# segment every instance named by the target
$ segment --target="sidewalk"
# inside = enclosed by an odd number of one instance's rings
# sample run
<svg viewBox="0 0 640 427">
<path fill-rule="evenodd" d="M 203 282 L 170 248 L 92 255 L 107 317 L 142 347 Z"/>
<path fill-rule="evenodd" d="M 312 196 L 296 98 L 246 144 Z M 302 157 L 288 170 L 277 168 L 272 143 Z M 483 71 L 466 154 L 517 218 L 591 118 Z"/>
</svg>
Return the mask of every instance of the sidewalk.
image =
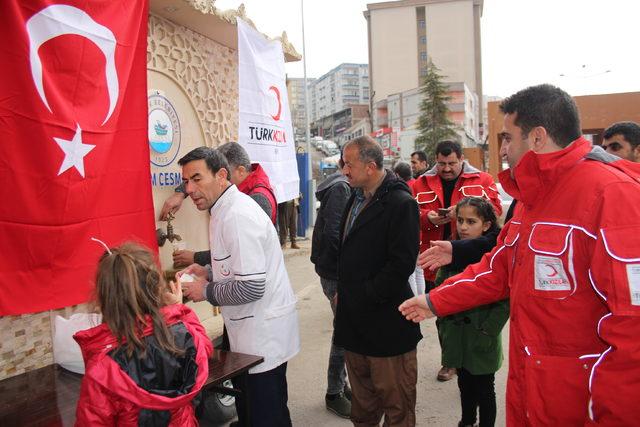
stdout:
<svg viewBox="0 0 640 427">
<path fill-rule="evenodd" d="M 292 257 L 304 256 L 309 258 L 311 251 L 311 238 L 312 228 L 306 234 L 310 237 L 297 238 L 296 242 L 300 249 L 291 249 L 291 244 L 288 240 L 283 250 L 283 252 L 285 263 L 289 261 Z"/>
</svg>

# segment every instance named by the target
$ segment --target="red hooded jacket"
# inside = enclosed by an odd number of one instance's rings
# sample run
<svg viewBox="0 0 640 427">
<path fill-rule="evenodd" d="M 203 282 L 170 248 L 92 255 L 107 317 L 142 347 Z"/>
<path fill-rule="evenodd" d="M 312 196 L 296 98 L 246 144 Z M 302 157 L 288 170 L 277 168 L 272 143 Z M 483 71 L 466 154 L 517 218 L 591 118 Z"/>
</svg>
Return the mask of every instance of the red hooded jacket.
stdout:
<svg viewBox="0 0 640 427">
<path fill-rule="evenodd" d="M 421 241 L 420 246 L 420 253 L 429 248 L 431 240 L 443 240 L 443 227 L 438 227 L 429 221 L 427 213 L 432 210 L 437 212 L 439 208 L 445 208 L 443 188 L 441 179 L 437 172 L 435 166 L 416 179 L 411 186 L 415 198 L 420 208 Z M 497 188 L 493 179 L 490 175 L 475 168 L 465 161 L 452 193 L 449 206 L 454 206 L 462 199 L 468 196 L 485 197 L 491 202 L 496 211 L 496 216 L 501 216 L 502 208 Z M 424 270 L 425 280 L 434 281 L 437 271 Z M 452 237 L 456 230 L 456 221 L 450 223 Z"/>
<path fill-rule="evenodd" d="M 260 164 L 254 163 L 252 165 L 252 171 L 238 187 L 239 191 L 250 196 L 257 193 L 262 195 L 268 199 L 271 206 L 271 220 L 275 225 L 277 218 L 277 204 L 275 196 L 268 177 Z"/>
<path fill-rule="evenodd" d="M 197 426 L 192 400 L 202 388 L 208 376 L 208 359 L 213 350 L 212 344 L 194 312 L 181 303 L 163 307 L 162 313 L 178 345 L 185 349 L 184 357 L 176 357 L 158 348 L 152 336 L 152 327 L 149 322 L 143 333 L 148 350 L 141 360 L 136 353 L 128 359 L 123 348 L 118 347 L 117 340 L 105 324 L 75 334 L 74 338 L 80 346 L 85 364 L 85 374 L 82 380 L 80 395 L 76 411 L 76 426 L 127 426 L 150 425 Z"/>
<path fill-rule="evenodd" d="M 494 250 L 462 273 L 449 279 L 429 294 L 429 302 L 439 317 L 508 298 L 511 306 L 509 368 L 507 388 L 507 426 L 637 426 L 640 404 L 640 202 L 639 165 L 622 160 L 580 138 L 561 151 L 545 154 L 526 153 L 514 169 L 515 181 L 508 170 L 501 173 L 500 179 L 506 191 L 519 201 L 513 217 L 503 229 Z"/>
</svg>

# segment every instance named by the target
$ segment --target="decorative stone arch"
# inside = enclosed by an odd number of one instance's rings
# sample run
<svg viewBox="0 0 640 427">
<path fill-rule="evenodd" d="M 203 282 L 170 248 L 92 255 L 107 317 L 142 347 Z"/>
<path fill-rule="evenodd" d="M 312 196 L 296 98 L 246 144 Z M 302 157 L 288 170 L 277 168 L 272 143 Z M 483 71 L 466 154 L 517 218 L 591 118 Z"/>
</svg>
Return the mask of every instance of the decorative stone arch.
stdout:
<svg viewBox="0 0 640 427">
<path fill-rule="evenodd" d="M 147 68 L 165 75 L 175 82 L 187 95 L 196 112 L 206 145 L 210 147 L 214 147 L 237 137 L 237 56 L 233 50 L 218 44 L 197 33 L 155 15 L 150 15 L 147 54 Z M 221 65 L 221 70 L 215 67 Z"/>
</svg>

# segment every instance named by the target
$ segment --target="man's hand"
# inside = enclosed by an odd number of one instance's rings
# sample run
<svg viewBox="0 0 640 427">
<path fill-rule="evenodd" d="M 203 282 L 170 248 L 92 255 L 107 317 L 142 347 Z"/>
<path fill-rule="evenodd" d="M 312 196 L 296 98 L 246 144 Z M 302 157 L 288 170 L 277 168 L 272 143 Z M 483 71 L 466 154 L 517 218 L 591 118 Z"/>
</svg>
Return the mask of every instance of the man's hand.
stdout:
<svg viewBox="0 0 640 427">
<path fill-rule="evenodd" d="M 448 264 L 452 263 L 452 245 L 450 241 L 431 241 L 431 247 L 418 255 L 418 265 L 425 270 L 428 269 L 431 271 Z"/>
<path fill-rule="evenodd" d="M 184 274 L 188 274 L 195 277 L 199 279 L 208 280 L 208 269 L 203 266 L 194 263 L 190 265 L 186 268 L 177 272 L 175 277 L 178 278 Z"/>
<path fill-rule="evenodd" d="M 427 217 L 430 222 L 435 225 L 440 226 L 451 222 L 453 218 L 452 217 L 452 210 L 453 209 L 449 208 L 449 214 L 446 216 L 440 216 L 437 212 L 432 210 L 428 212 L 427 213 Z"/>
<path fill-rule="evenodd" d="M 182 203 L 185 198 L 184 194 L 180 192 L 174 192 L 171 196 L 166 199 L 162 207 L 159 219 L 166 222 L 169 213 L 173 215 L 180 209 Z"/>
<path fill-rule="evenodd" d="M 426 301 L 426 295 L 422 294 L 409 299 L 408 299 L 399 306 L 399 310 L 406 318 L 406 319 L 417 323 L 428 318 L 434 317 L 434 315 L 429 308 Z"/>
<path fill-rule="evenodd" d="M 191 264 L 189 267 L 176 273 L 176 280 L 180 282 L 185 296 L 195 302 L 204 301 L 206 297 L 204 289 L 208 281 L 208 270 L 203 266 L 196 264 Z M 189 274 L 195 279 L 190 282 L 180 280 L 181 276 L 185 274 Z"/>
<path fill-rule="evenodd" d="M 169 283 L 169 289 L 164 295 L 164 301 L 166 305 L 177 304 L 183 302 L 183 294 L 181 284 L 179 280 L 175 281 L 177 282 L 171 281 Z"/>
<path fill-rule="evenodd" d="M 196 264 L 191 264 L 189 267 L 176 273 L 176 280 L 181 284 L 185 297 L 195 302 L 203 301 L 206 299 L 205 288 L 208 282 L 208 270 L 203 266 Z M 189 282 L 180 280 L 184 274 L 188 274 L 192 276 L 194 280 Z"/>
<path fill-rule="evenodd" d="M 173 253 L 173 264 L 174 268 L 179 268 L 188 266 L 194 263 L 194 251 L 184 250 L 178 250 Z"/>
<path fill-rule="evenodd" d="M 207 286 L 207 281 L 202 279 L 196 279 L 191 282 L 181 282 L 183 294 L 190 300 L 194 302 L 198 302 L 206 300 L 205 290 L 206 284 Z"/>
</svg>

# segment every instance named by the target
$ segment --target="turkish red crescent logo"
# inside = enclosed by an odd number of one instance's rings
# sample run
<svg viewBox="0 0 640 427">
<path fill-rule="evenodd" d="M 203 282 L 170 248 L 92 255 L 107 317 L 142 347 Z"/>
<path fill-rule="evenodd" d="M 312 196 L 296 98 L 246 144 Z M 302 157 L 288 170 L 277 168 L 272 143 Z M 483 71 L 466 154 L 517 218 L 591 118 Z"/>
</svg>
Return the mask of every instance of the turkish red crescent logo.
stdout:
<svg viewBox="0 0 640 427">
<path fill-rule="evenodd" d="M 278 104 L 278 109 L 276 114 L 271 116 L 275 121 L 279 121 L 280 119 L 282 108 L 280 92 L 278 88 L 274 86 L 270 86 L 269 90 L 273 91 L 275 94 Z"/>
<path fill-rule="evenodd" d="M 557 270 L 552 265 L 546 264 L 544 265 L 551 270 L 551 273 L 547 273 L 547 277 L 554 277 L 558 275 L 559 274 Z"/>
<path fill-rule="evenodd" d="M 229 276 L 230 272 L 226 266 L 227 265 L 223 265 L 225 264 L 221 265 L 220 270 L 221 274 L 226 277 Z"/>
</svg>

